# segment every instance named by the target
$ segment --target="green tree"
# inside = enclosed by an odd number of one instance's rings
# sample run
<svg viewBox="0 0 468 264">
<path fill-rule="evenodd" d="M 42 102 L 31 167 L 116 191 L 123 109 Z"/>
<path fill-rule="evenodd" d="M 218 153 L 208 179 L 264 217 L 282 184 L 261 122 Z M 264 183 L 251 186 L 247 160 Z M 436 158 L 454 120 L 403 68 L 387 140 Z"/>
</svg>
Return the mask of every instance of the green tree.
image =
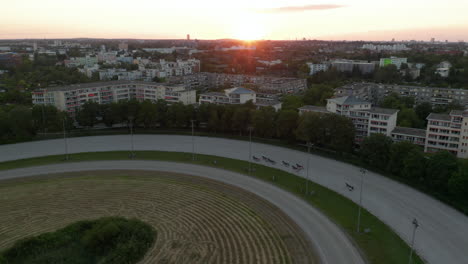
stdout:
<svg viewBox="0 0 468 264">
<path fill-rule="evenodd" d="M 296 132 L 296 138 L 303 141 L 310 142 L 316 145 L 323 145 L 325 142 L 325 136 L 320 128 L 326 127 L 325 126 L 323 115 L 324 114 L 318 113 L 311 112 L 313 113 L 306 113 L 302 114 L 299 118 L 298 125 Z"/>
<path fill-rule="evenodd" d="M 375 71 L 374 78 L 375 81 L 382 83 L 398 83 L 402 81 L 402 77 L 397 68 L 395 65 L 386 65 L 388 66 L 381 67 Z"/>
<path fill-rule="evenodd" d="M 303 98 L 304 103 L 308 105 L 315 105 L 322 106 L 326 105 L 326 99 L 328 99 L 332 97 L 334 93 L 333 86 L 324 84 L 317 84 L 313 85 L 308 89 L 306 91 Z"/>
<path fill-rule="evenodd" d="M 221 129 L 221 121 L 219 117 L 219 113 L 217 107 L 212 107 L 210 110 L 208 124 L 208 129 L 211 131 L 215 132 L 215 133 Z"/>
<path fill-rule="evenodd" d="M 276 112 L 274 108 L 272 107 L 264 107 L 257 110 L 255 111 L 253 115 L 253 122 L 252 122 L 255 129 L 255 134 L 261 137 L 268 138 L 272 137 L 274 135 L 275 131 L 275 126 Z"/>
<path fill-rule="evenodd" d="M 150 101 L 148 100 L 144 100 L 140 105 L 137 118 L 136 117 L 136 122 L 137 124 L 141 124 L 146 128 L 156 127 L 155 126 L 158 119 L 158 115 L 157 106 Z"/>
<path fill-rule="evenodd" d="M 299 116 L 297 112 L 293 110 L 281 110 L 278 115 L 277 121 L 276 124 L 276 135 L 281 138 L 288 139 L 286 140 L 293 141 L 295 138 L 295 134 L 294 134 L 296 129 Z"/>
<path fill-rule="evenodd" d="M 106 126 L 111 127 L 115 124 L 121 123 L 123 122 L 123 118 L 124 112 L 123 112 L 121 104 L 117 103 L 113 103 L 109 104 L 101 105 L 102 119 L 102 120 Z"/>
<path fill-rule="evenodd" d="M 302 107 L 304 104 L 301 97 L 300 96 L 292 95 L 287 95 L 282 98 L 282 109 L 285 110 L 291 110 L 298 111 L 298 108 Z"/>
<path fill-rule="evenodd" d="M 458 170 L 454 173 L 452 175 L 449 180 L 448 186 L 449 190 L 449 192 L 457 198 L 468 202 L 468 161 L 464 159 L 464 161 L 460 163 Z"/>
<path fill-rule="evenodd" d="M 403 108 L 398 114 L 398 120 L 397 122 L 398 126 L 405 127 L 420 128 L 424 128 L 424 121 L 419 118 L 415 111 L 411 108 Z"/>
<path fill-rule="evenodd" d="M 368 137 L 364 138 L 359 151 L 360 155 L 364 162 L 376 168 L 383 169 L 387 168 L 390 156 L 391 147 L 393 143 L 392 139 L 385 135 L 376 133 L 377 134 L 372 134 Z"/>
<path fill-rule="evenodd" d="M 190 117 L 186 111 L 184 104 L 180 103 L 173 103 L 175 104 L 171 104 L 168 108 L 167 115 L 167 121 L 170 127 L 177 128 L 182 128 L 187 127 L 188 123 L 189 123 Z"/>
<path fill-rule="evenodd" d="M 428 186 L 437 191 L 442 192 L 447 192 L 448 188 L 448 183 L 450 178 L 452 174 L 456 172 L 458 168 L 457 158 L 452 154 L 446 151 L 441 151 L 429 156 L 426 168 L 426 175 L 425 182 Z"/>
<path fill-rule="evenodd" d="M 431 103 L 427 102 L 424 102 L 419 104 L 415 107 L 415 111 L 419 118 L 421 120 L 425 121 L 428 115 L 433 111 Z"/>
<path fill-rule="evenodd" d="M 388 171 L 395 175 L 402 175 L 402 172 L 403 174 L 402 168 L 404 168 L 404 161 L 406 160 L 407 156 L 411 151 L 419 149 L 419 147 L 418 146 L 407 141 L 401 141 L 403 142 L 399 142 L 392 144 L 390 151 L 390 153 L 388 167 L 387 171 Z"/>
<path fill-rule="evenodd" d="M 10 127 L 11 135 L 14 136 L 16 142 L 17 141 L 28 140 L 32 138 L 35 133 L 31 109 L 25 106 L 15 106 L 8 114 L 8 126 Z"/>
<path fill-rule="evenodd" d="M 351 152 L 354 146 L 355 130 L 354 125 L 350 119 L 346 117 L 334 114 L 324 114 L 323 116 L 325 125 L 322 129 L 326 139 L 325 144 L 332 149 L 341 152 Z"/>
<path fill-rule="evenodd" d="M 242 132 L 246 130 L 251 123 L 251 110 L 245 107 L 239 107 L 235 109 L 232 120 L 232 128 L 234 131 L 238 131 L 241 136 Z"/>
<path fill-rule="evenodd" d="M 423 182 L 425 175 L 427 160 L 423 152 L 419 148 L 415 148 L 410 150 L 405 156 L 403 163 L 401 175 L 405 178 L 414 182 Z M 394 171 L 398 169 L 397 167 L 392 167 L 391 170 Z"/>
<path fill-rule="evenodd" d="M 80 107 L 80 108 L 76 115 L 76 119 L 78 123 L 82 126 L 89 127 L 93 127 L 98 121 L 98 119 L 97 119 L 100 114 L 100 110 L 101 108 L 98 103 L 90 101 L 88 101 Z"/>
</svg>

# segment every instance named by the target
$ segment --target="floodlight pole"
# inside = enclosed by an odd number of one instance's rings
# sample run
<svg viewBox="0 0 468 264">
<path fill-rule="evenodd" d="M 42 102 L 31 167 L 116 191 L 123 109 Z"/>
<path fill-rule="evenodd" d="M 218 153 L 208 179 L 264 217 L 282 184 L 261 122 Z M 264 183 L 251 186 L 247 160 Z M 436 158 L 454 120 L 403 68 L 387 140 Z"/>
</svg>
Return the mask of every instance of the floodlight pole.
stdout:
<svg viewBox="0 0 468 264">
<path fill-rule="evenodd" d="M 416 218 L 414 218 L 412 222 L 414 228 L 413 229 L 411 245 L 409 259 L 408 264 L 411 264 L 412 262 L 412 258 L 414 250 L 414 245 L 416 230 L 419 226 L 419 224 Z"/>
<path fill-rule="evenodd" d="M 195 161 L 195 152 L 194 137 L 194 121 L 196 120 L 191 119 L 193 120 L 189 120 L 191 121 L 192 135 L 192 161 Z"/>
<path fill-rule="evenodd" d="M 249 173 L 253 172 L 252 171 L 252 133 L 253 127 L 251 126 L 248 127 L 249 133 Z"/>
<path fill-rule="evenodd" d="M 133 130 L 133 121 L 134 117 L 132 116 L 128 118 L 130 119 L 130 124 L 131 140 L 131 151 L 130 158 L 134 159 L 133 158 L 135 157 L 134 148 Z"/>
<path fill-rule="evenodd" d="M 306 178 L 306 195 L 309 195 L 309 174 L 310 158 L 310 149 L 313 145 L 312 143 L 308 142 L 307 143 L 307 148 L 308 152 L 307 161 Z"/>
<path fill-rule="evenodd" d="M 65 160 L 68 160 L 69 158 L 68 150 L 68 146 L 66 134 L 65 117 L 62 121 L 63 121 L 63 134 L 64 140 L 65 156 Z"/>
<path fill-rule="evenodd" d="M 364 175 L 366 172 L 366 170 L 362 168 L 360 169 L 361 175 L 360 193 L 360 194 L 358 210 L 357 230 L 357 234 L 358 233 L 360 232 L 361 216 L 362 201 L 363 185 L 363 181 Z"/>
</svg>

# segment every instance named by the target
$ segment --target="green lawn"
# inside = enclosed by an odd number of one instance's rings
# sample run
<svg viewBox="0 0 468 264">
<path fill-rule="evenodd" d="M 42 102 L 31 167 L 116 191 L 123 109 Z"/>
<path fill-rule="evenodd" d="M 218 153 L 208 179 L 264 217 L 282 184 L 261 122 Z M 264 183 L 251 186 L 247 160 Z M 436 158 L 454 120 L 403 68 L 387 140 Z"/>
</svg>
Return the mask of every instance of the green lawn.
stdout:
<svg viewBox="0 0 468 264">
<path fill-rule="evenodd" d="M 357 204 L 333 191 L 311 182 L 309 187 L 316 192 L 313 196 L 304 196 L 305 180 L 290 173 L 260 165 L 254 164 L 255 171 L 251 175 L 274 184 L 295 194 L 306 200 L 319 209 L 344 229 L 347 233 L 359 246 L 370 263 L 384 264 L 407 263 L 410 249 L 408 245 L 395 234 L 389 227 L 365 210 L 362 211 L 362 227 L 371 229 L 370 233 L 365 234 L 356 232 L 357 210 Z M 192 162 L 190 153 L 151 151 L 136 151 L 136 158 L 143 160 L 155 160 L 191 163 L 215 167 L 242 173 L 247 173 L 248 162 L 220 157 L 205 155 L 197 155 L 197 160 Z M 58 155 L 5 162 L 0 163 L 0 170 L 64 162 L 64 155 Z M 116 152 L 100 152 L 71 154 L 69 162 L 100 160 L 117 160 L 128 159 L 129 151 L 120 151 Z M 413 263 L 425 263 L 416 255 L 413 259 Z M 273 182 L 273 175 L 277 178 Z M 216 160 L 216 165 L 212 162 Z"/>
</svg>

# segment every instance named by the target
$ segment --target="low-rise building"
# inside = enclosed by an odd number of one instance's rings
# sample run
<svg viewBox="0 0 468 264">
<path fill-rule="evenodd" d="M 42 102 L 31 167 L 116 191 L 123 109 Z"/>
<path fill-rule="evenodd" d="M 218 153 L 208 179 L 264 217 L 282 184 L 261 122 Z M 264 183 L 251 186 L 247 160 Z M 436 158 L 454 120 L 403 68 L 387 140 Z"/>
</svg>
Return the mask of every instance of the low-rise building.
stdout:
<svg viewBox="0 0 468 264">
<path fill-rule="evenodd" d="M 103 82 L 89 83 L 57 87 L 38 89 L 32 92 L 32 103 L 38 105 L 54 105 L 57 109 L 68 112 L 73 116 L 83 104 L 89 101 L 95 102 L 99 104 L 104 104 L 126 100 L 135 99 L 141 101 L 148 100 L 155 102 L 160 99 L 170 102 L 180 102 L 186 104 L 196 104 L 196 90 L 186 90 L 184 86 L 171 86 L 157 83 L 124 81 L 111 81 L 109 82 Z"/>
<path fill-rule="evenodd" d="M 397 126 L 392 132 L 391 134 L 393 141 L 397 142 L 406 141 L 423 147 L 425 146 L 426 136 L 426 131 L 425 129 L 421 129 L 404 127 L 399 127 Z"/>
<path fill-rule="evenodd" d="M 256 95 L 255 91 L 241 87 L 236 87 L 238 88 L 225 89 L 223 93 L 219 92 L 212 92 L 201 94 L 199 100 L 199 104 L 209 103 L 218 104 L 243 104 L 249 101 L 256 103 Z"/>
<path fill-rule="evenodd" d="M 351 72 L 355 69 L 358 69 L 361 73 L 365 74 L 369 74 L 373 72 L 374 72 L 376 65 L 374 62 L 363 61 L 357 60 L 349 60 L 341 59 L 339 60 L 334 60 L 331 62 L 331 66 L 337 70 L 341 72 Z"/>
<path fill-rule="evenodd" d="M 169 83 L 178 83 L 186 85 L 188 88 L 200 90 L 221 88 L 226 87 L 255 86 L 259 92 L 264 93 L 271 92 L 287 94 L 292 93 L 297 93 L 307 89 L 307 80 L 299 78 L 288 78 L 259 75 L 228 74 L 219 73 L 200 72 L 200 73 L 193 74 L 179 77 L 173 77 L 169 78 Z"/>
<path fill-rule="evenodd" d="M 319 72 L 323 71 L 327 71 L 329 67 L 329 65 L 324 63 L 307 63 L 308 66 L 310 70 L 309 75 L 314 75 Z"/>
<path fill-rule="evenodd" d="M 391 58 L 381 58 L 380 61 L 380 67 L 383 67 L 389 65 L 395 65 L 399 71 L 399 68 L 400 70 L 402 64 L 407 64 L 407 58 L 389 57 Z"/>
</svg>

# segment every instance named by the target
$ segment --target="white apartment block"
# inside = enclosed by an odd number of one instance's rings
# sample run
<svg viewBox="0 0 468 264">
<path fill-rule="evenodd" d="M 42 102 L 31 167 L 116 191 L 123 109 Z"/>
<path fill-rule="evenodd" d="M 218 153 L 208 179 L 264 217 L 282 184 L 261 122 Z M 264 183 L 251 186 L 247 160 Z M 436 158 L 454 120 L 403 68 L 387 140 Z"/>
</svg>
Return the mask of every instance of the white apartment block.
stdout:
<svg viewBox="0 0 468 264">
<path fill-rule="evenodd" d="M 201 94 L 199 100 L 199 104 L 209 103 L 218 104 L 243 104 L 249 101 L 256 103 L 256 93 L 252 90 L 240 87 L 235 88 L 225 89 L 224 93 L 220 92 L 212 92 Z"/>
<path fill-rule="evenodd" d="M 238 88 L 225 89 L 224 92 L 210 92 L 201 94 L 199 100 L 199 104 L 204 104 L 208 103 L 215 104 L 230 104 L 235 105 L 244 104 L 248 102 L 248 101 L 252 101 L 258 109 L 262 107 L 273 107 L 277 112 L 282 108 L 282 103 L 272 98 L 257 100 L 257 95 L 255 91 L 241 87 L 236 87 Z"/>
<path fill-rule="evenodd" d="M 313 75 L 321 71 L 327 71 L 329 67 L 329 65 L 328 64 L 318 63 L 320 64 L 308 63 L 307 64 L 310 70 L 309 75 Z"/>
<path fill-rule="evenodd" d="M 385 45 L 363 44 L 362 49 L 366 49 L 374 51 L 398 51 L 411 50 L 405 44 L 401 44 Z"/>
<path fill-rule="evenodd" d="M 423 147 L 425 146 L 426 138 L 426 130 L 424 129 L 420 129 L 404 127 L 395 127 L 395 129 L 393 130 L 391 135 L 394 142 L 408 141 L 409 142 Z"/>
<path fill-rule="evenodd" d="M 69 60 L 65 60 L 64 63 L 66 67 L 81 67 L 79 66 L 91 67 L 98 63 L 98 58 L 96 57 L 87 56 L 83 57 L 74 57 Z"/>
<path fill-rule="evenodd" d="M 99 104 L 104 104 L 126 100 L 135 99 L 139 101 L 149 100 L 153 102 L 162 99 L 172 103 L 179 102 L 186 104 L 196 104 L 196 90 L 186 90 L 184 86 L 170 86 L 157 83 L 124 81 L 113 81 L 108 82 L 87 83 L 78 85 L 69 85 L 69 86 L 40 89 L 33 91 L 32 96 L 33 104 L 40 105 L 42 104 L 53 105 L 58 109 L 69 113 L 73 116 L 78 109 L 85 103 L 89 101 L 95 102 Z"/>
<path fill-rule="evenodd" d="M 356 141 L 359 142 L 365 137 L 375 133 L 380 133 L 390 137 L 392 132 L 396 126 L 398 110 L 372 107 L 371 103 L 352 96 L 327 99 L 327 104 L 326 108 L 322 107 L 306 106 L 299 108 L 300 113 L 310 112 L 333 113 L 350 118 L 355 126 L 356 137 Z"/>
<path fill-rule="evenodd" d="M 425 147 L 425 152 L 436 152 L 442 150 L 448 151 L 456 155 L 461 158 L 468 158 L 468 110 L 462 111 L 458 110 L 454 110 L 447 114 L 441 114 L 431 113 L 427 118 L 428 122 L 427 131 L 427 137 Z"/>
<path fill-rule="evenodd" d="M 394 65 L 398 68 L 396 69 L 400 69 L 402 64 L 407 64 L 407 58 L 389 57 L 391 58 L 381 58 L 380 61 L 380 67 L 383 67 L 389 65 Z"/>
</svg>

